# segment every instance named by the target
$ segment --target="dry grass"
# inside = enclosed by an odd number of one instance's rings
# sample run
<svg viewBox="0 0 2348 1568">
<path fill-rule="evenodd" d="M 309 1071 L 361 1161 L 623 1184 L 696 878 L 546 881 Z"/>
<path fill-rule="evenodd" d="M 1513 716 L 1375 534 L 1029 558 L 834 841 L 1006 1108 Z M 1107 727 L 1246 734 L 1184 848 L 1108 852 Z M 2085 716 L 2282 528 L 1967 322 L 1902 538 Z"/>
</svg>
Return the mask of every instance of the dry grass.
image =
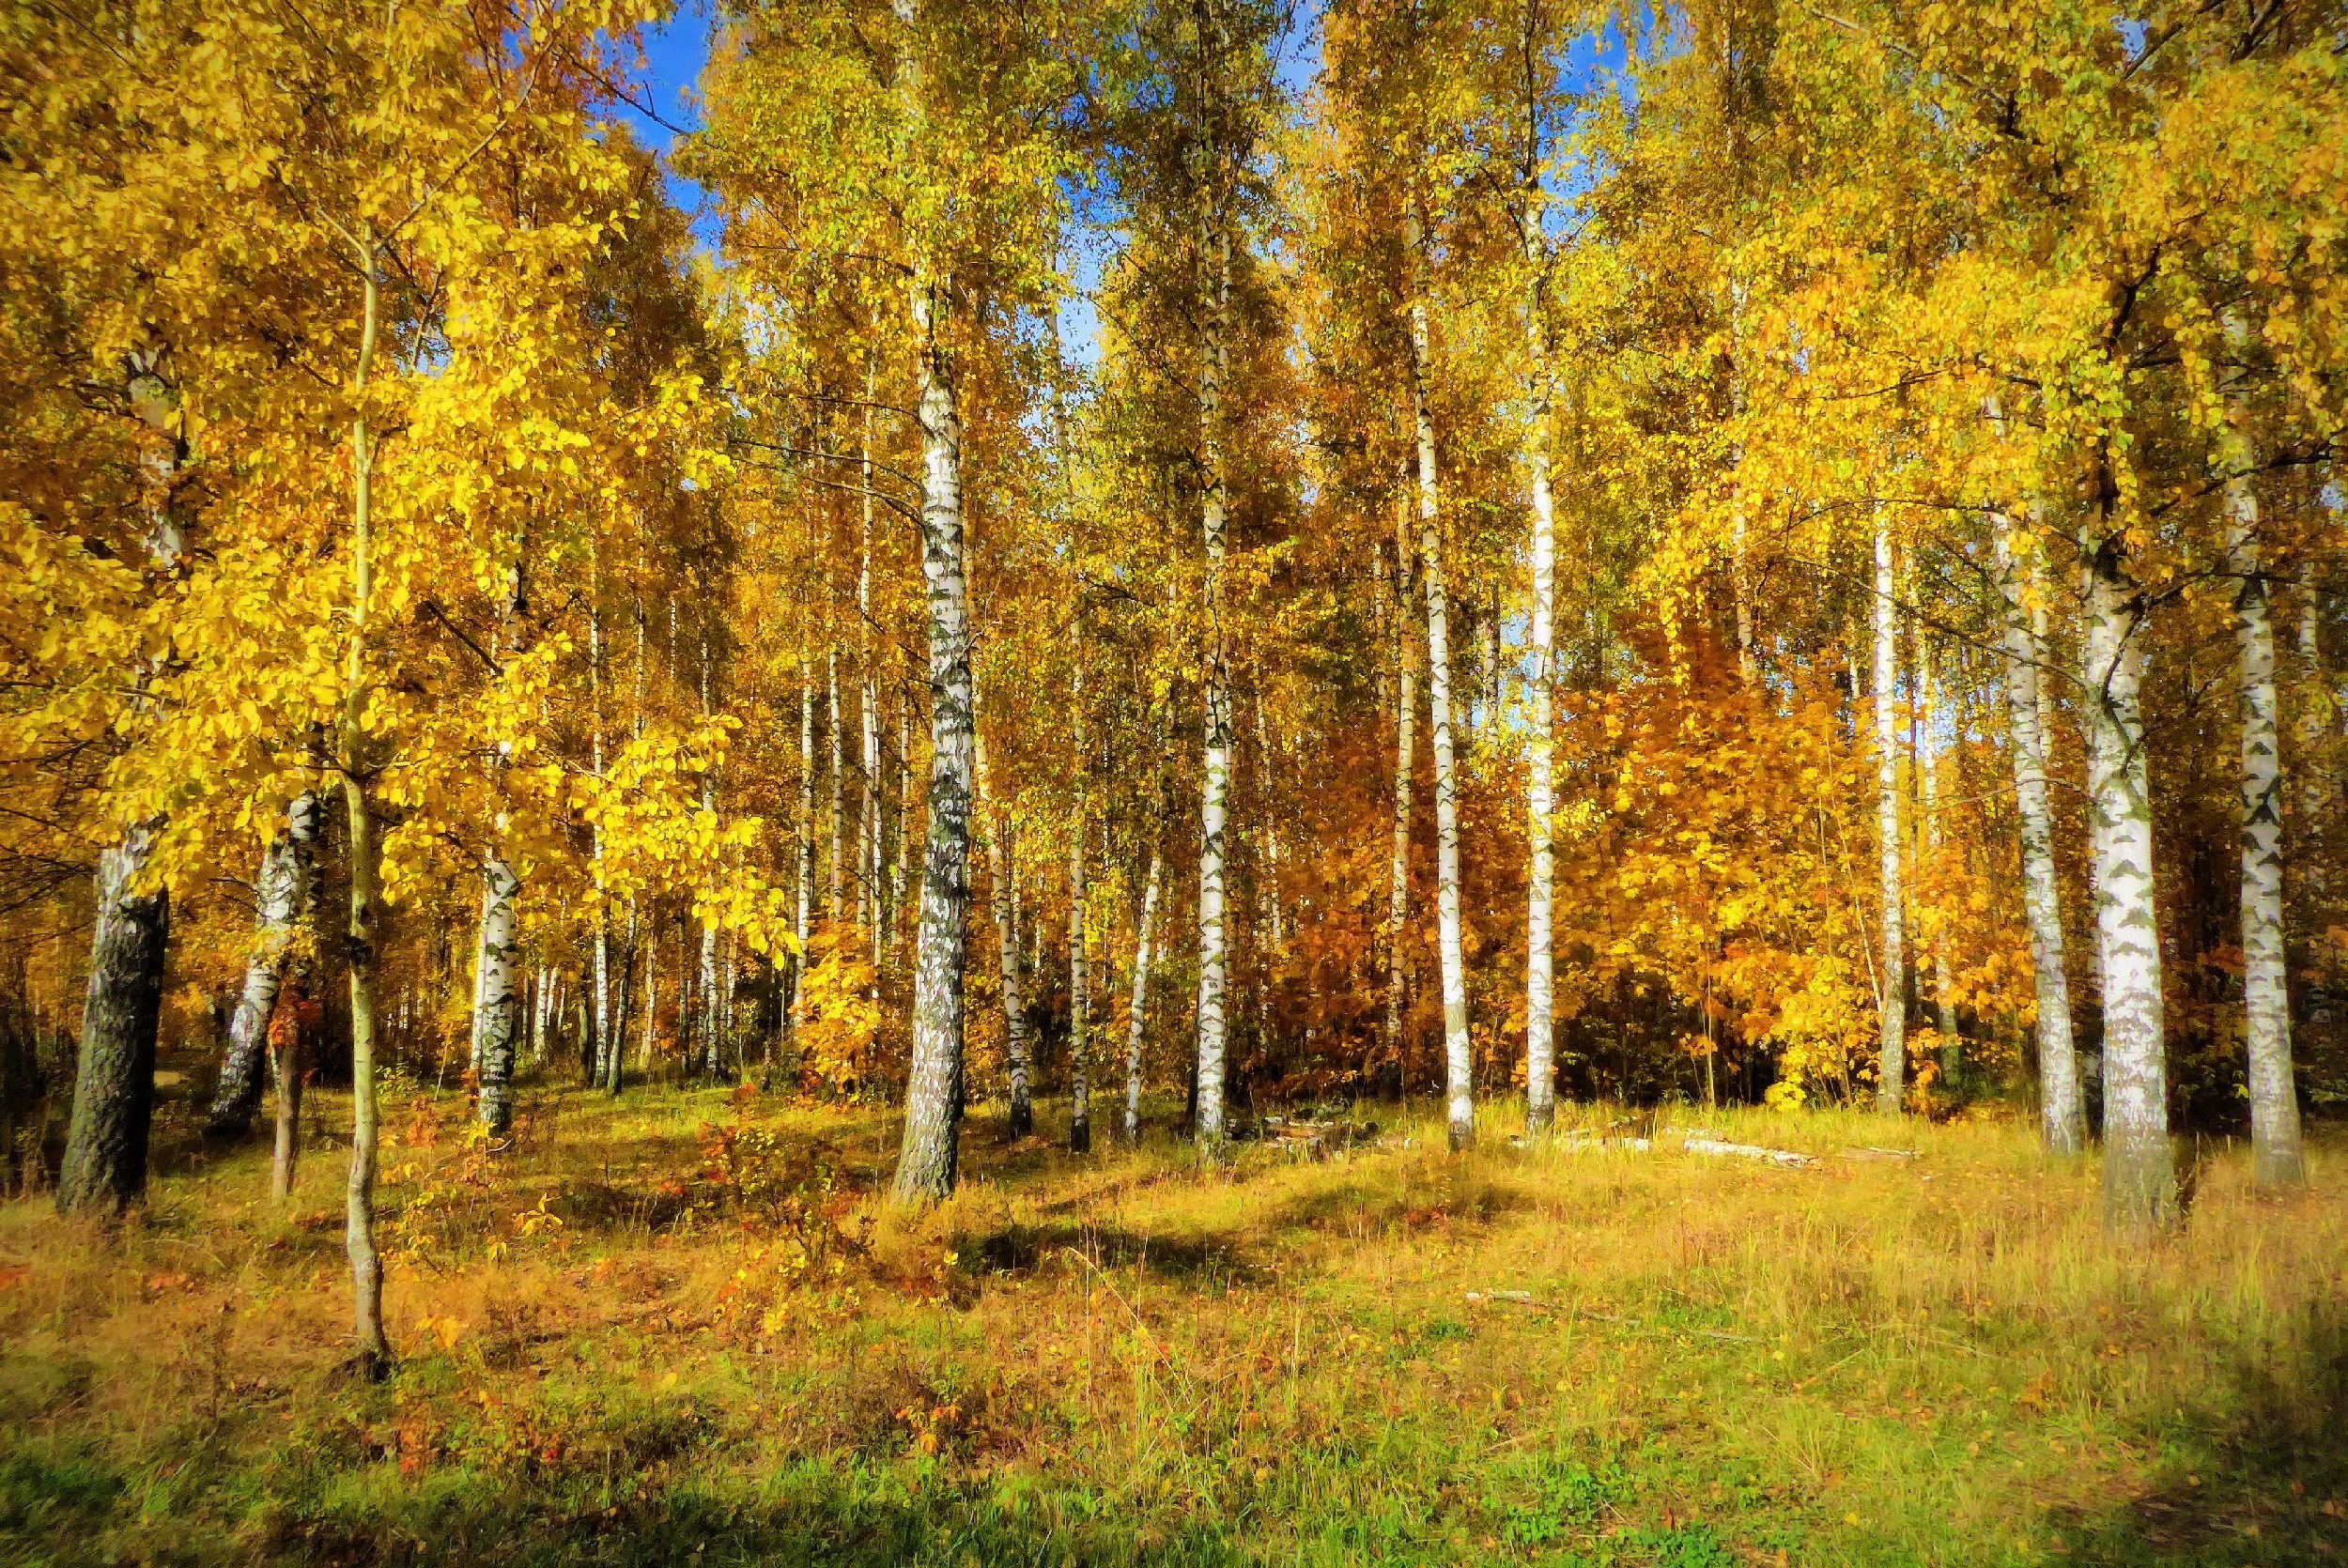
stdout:
<svg viewBox="0 0 2348 1568">
<path fill-rule="evenodd" d="M 337 1370 L 347 1333 L 336 1152 L 314 1151 L 289 1218 L 270 1209 L 262 1151 L 170 1162 L 147 1217 L 117 1234 L 62 1224 L 37 1200 L 0 1212 L 0 1553 L 26 1560 L 1164 1561 L 1945 1562 L 2308 1562 L 2348 1554 L 2348 1164 L 2337 1137 L 2318 1141 L 2313 1192 L 2283 1201 L 2251 1194 L 2238 1151 L 2204 1149 L 2186 1233 L 2148 1252 L 2117 1251 L 2101 1234 L 2093 1168 L 2046 1164 L 2011 1121 L 1887 1129 L 1868 1117 L 1707 1113 L 1722 1134 L 1821 1154 L 1805 1171 L 1683 1153 L 1508 1148 L 1495 1112 L 1484 1154 L 1445 1157 L 1436 1123 L 1413 1116 L 1338 1158 L 1303 1163 L 1260 1147 L 1205 1176 L 1169 1141 L 1074 1161 L 1041 1141 L 1005 1149 L 996 1115 L 973 1118 L 963 1192 L 918 1222 L 889 1219 L 874 1200 L 894 1144 L 887 1116 L 656 1089 L 610 1101 L 540 1088 L 515 1147 L 491 1153 L 462 1137 L 462 1104 L 416 1090 L 395 1096 L 390 1314 L 402 1366 L 388 1385 L 358 1386 Z M 1844 1158 L 1896 1135 L 1914 1161 Z"/>
</svg>

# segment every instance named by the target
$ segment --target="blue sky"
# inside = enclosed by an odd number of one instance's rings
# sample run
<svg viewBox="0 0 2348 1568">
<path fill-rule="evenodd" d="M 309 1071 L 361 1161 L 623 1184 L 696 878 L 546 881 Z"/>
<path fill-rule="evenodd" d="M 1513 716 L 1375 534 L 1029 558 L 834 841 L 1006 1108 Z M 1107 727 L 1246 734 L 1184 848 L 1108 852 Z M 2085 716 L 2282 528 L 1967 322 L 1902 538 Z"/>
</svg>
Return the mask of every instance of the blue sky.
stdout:
<svg viewBox="0 0 2348 1568">
<path fill-rule="evenodd" d="M 708 0 L 683 0 L 669 21 L 643 30 L 641 38 L 645 59 L 640 100 L 642 109 L 625 103 L 615 111 L 641 143 L 665 154 L 674 146 L 678 132 L 697 130 L 701 122 L 696 87 L 708 54 L 712 17 Z M 1290 29 L 1280 43 L 1275 73 L 1283 85 L 1299 98 L 1308 88 L 1320 64 L 1319 0 L 1303 0 L 1294 9 Z M 1092 361 L 1097 323 L 1089 300 L 1081 296 L 1094 284 L 1102 258 L 1096 245 L 1080 241 L 1074 270 L 1080 294 L 1063 305 L 1061 330 L 1066 348 L 1082 363 Z M 693 231 L 704 246 L 716 246 L 719 221 L 699 187 L 670 170 L 666 178 L 672 200 L 691 218 Z"/>
<path fill-rule="evenodd" d="M 625 104 L 618 109 L 618 118 L 627 123 L 639 141 L 666 154 L 677 138 L 673 128 L 690 131 L 701 125 L 696 87 L 707 54 L 712 16 L 703 0 L 684 0 L 668 22 L 642 31 L 641 39 L 646 63 L 641 100 L 650 115 Z M 672 201 L 694 219 L 693 229 L 704 244 L 714 244 L 717 237 L 716 215 L 703 209 L 703 194 L 698 186 L 670 171 L 667 180 Z"/>
</svg>

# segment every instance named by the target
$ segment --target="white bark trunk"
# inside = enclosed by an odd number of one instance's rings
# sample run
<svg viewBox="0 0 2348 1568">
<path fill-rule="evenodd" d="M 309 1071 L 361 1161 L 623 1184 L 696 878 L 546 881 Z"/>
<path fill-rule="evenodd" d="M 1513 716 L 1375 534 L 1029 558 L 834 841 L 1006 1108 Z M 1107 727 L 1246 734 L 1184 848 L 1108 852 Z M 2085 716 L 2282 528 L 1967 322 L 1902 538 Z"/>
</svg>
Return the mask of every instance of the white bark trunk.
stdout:
<svg viewBox="0 0 2348 1568">
<path fill-rule="evenodd" d="M 2238 580 L 2236 604 L 2241 709 L 2242 877 L 2240 919 L 2245 962 L 2246 1037 L 2254 1178 L 2262 1186 L 2298 1186 L 2306 1177 L 2293 1063 L 2285 953 L 2281 772 L 2270 594 L 2260 545 L 2258 502 L 2248 474 L 2236 471 L 2226 482 L 2230 564 Z"/>
<path fill-rule="evenodd" d="M 1917 771 L 1923 807 L 1924 855 L 1930 875 L 1938 877 L 1942 849 L 1942 834 L 1939 808 L 1938 753 L 1939 696 L 1936 663 L 1931 639 L 1920 625 L 1914 629 L 1919 741 L 1911 764 Z M 1944 909 L 1933 939 L 1931 955 L 1937 1027 L 1939 1038 L 1941 1081 L 1954 1088 L 1962 1075 L 1962 1040 L 1953 992 L 1949 952 L 1951 936 Z"/>
<path fill-rule="evenodd" d="M 2089 730 L 2089 791 L 2103 981 L 2104 1187 L 2107 1221 L 2122 1232 L 2141 1233 L 2168 1225 L 2177 1217 L 2173 1158 L 2169 1141 L 2161 962 L 2153 868 L 2153 836 L 2139 696 L 2145 605 L 2114 539 L 2093 542 L 2084 569 L 2086 614 L 2082 681 Z"/>
<path fill-rule="evenodd" d="M 232 1015 L 222 1076 L 209 1118 L 208 1135 L 235 1138 L 248 1130 L 261 1093 L 261 1068 L 268 1028 L 284 977 L 297 921 L 314 920 L 317 913 L 307 902 L 323 814 L 319 796 L 306 792 L 288 804 L 286 822 L 266 849 L 255 883 L 256 904 L 255 941 L 236 1010 Z"/>
<path fill-rule="evenodd" d="M 827 913 L 829 921 L 836 927 L 843 917 L 843 884 L 842 860 L 844 787 L 837 649 L 826 649 L 827 727 L 829 797 L 829 814 L 826 859 L 827 870 Z"/>
<path fill-rule="evenodd" d="M 518 953 L 517 935 L 519 879 L 501 856 L 493 853 L 484 866 L 484 904 L 478 952 L 476 1034 L 478 1053 L 477 1121 L 494 1134 L 502 1134 L 511 1122 L 510 1090 L 520 1029 L 520 1001 L 515 967 Z"/>
<path fill-rule="evenodd" d="M 1549 424 L 1552 401 L 1550 352 L 1539 278 L 1545 259 L 1537 187 L 1529 192 L 1521 238 L 1531 275 L 1525 305 L 1530 395 L 1525 447 L 1531 491 L 1530 725 L 1527 793 L 1529 868 L 1526 990 L 1527 1130 L 1536 1136 L 1549 1131 L 1554 1120 L 1553 971 L 1552 931 L 1553 682 L 1555 530 Z M 1740 563 L 1738 606 L 1740 647 L 1750 677 L 1750 627 L 1742 591 Z M 1738 517 L 1741 560 L 1741 509 Z"/>
<path fill-rule="evenodd" d="M 370 794 L 373 758 L 363 720 L 368 699 L 367 650 L 373 578 L 371 486 L 374 450 L 367 415 L 368 383 L 378 331 L 381 257 L 370 225 L 362 232 L 363 327 L 353 387 L 353 598 L 337 744 L 348 821 L 349 909 L 347 937 L 352 1030 L 352 1143 L 346 1187 L 346 1247 L 354 1290 L 354 1331 L 361 1367 L 372 1376 L 392 1360 L 381 1311 L 383 1269 L 373 1236 L 378 1130 L 374 1060 L 377 1031 L 377 956 L 375 931 L 379 851 Z"/>
<path fill-rule="evenodd" d="M 1143 1053 L 1152 927 L 1161 886 L 1162 857 L 1159 851 L 1153 849 L 1145 884 L 1143 899 L 1136 928 L 1136 946 L 1129 1016 L 1124 1120 L 1124 1131 L 1128 1143 L 1138 1142 L 1140 1128 L 1140 1105 L 1143 1084 Z"/>
<path fill-rule="evenodd" d="M 932 763 L 927 803 L 928 829 L 915 961 L 911 1058 L 903 1144 L 893 1197 L 901 1207 L 944 1198 L 956 1184 L 963 1091 L 963 1047 L 969 833 L 974 779 L 974 699 L 961 466 L 961 424 L 950 355 L 951 284 L 924 259 L 914 269 L 909 299 L 918 369 L 918 415 L 923 448 L 922 550 L 927 605 Z M 916 137 L 928 133 L 917 50 L 908 48 L 897 85 Z M 914 32 L 915 0 L 895 0 L 895 14 L 904 34 Z"/>
<path fill-rule="evenodd" d="M 983 738 L 974 738 L 976 778 L 981 801 L 994 803 L 988 815 L 992 825 L 986 839 L 992 913 L 997 934 L 1000 972 L 1000 1000 L 1005 1030 L 1010 1107 L 1008 1132 L 1013 1141 L 1028 1136 L 1033 1127 L 1029 1053 L 1023 991 L 1009 816 L 993 797 Z"/>
<path fill-rule="evenodd" d="M 1397 679 L 1394 801 L 1388 918 L 1386 1044 L 1392 1061 L 1396 1093 L 1405 1093 L 1403 1022 L 1406 995 L 1404 947 L 1408 927 L 1409 856 L 1414 759 L 1413 729 L 1416 699 L 1411 608 L 1411 563 L 1414 553 L 1411 539 L 1409 497 L 1406 484 L 1397 489 L 1395 642 Z"/>
<path fill-rule="evenodd" d="M 897 816 L 896 853 L 889 870 L 890 940 L 895 942 L 903 919 L 905 870 L 908 853 L 908 837 L 914 818 L 915 774 L 912 761 L 911 721 L 907 705 L 901 701 L 898 730 L 898 771 L 899 797 Z"/>
<path fill-rule="evenodd" d="M 793 959 L 791 1014 L 795 1030 L 802 1004 L 801 999 L 809 966 L 806 946 L 811 935 L 813 891 L 814 828 L 814 697 L 811 666 L 803 649 L 801 656 L 799 749 L 800 763 L 796 877 L 794 933 L 799 947 Z"/>
<path fill-rule="evenodd" d="M 1881 1035 L 1877 1108 L 1881 1114 L 1899 1115 L 1903 1109 L 1905 1082 L 1906 968 L 1902 897 L 1900 829 L 1897 784 L 1898 745 L 1895 695 L 1897 622 L 1892 543 L 1887 512 L 1878 507 L 1875 525 L 1874 665 L 1875 737 L 1877 756 L 1878 825 L 1880 848 L 1881 955 L 1878 999 Z"/>
<path fill-rule="evenodd" d="M 874 517 L 874 477 L 872 455 L 872 403 L 876 394 L 875 361 L 869 357 L 859 453 L 863 488 L 857 595 L 861 656 L 860 707 L 863 782 L 858 860 L 858 915 L 870 924 L 871 959 L 877 977 L 885 961 L 885 918 L 882 900 L 882 776 L 878 717 L 878 689 L 873 650 L 871 594 L 873 533 Z"/>
<path fill-rule="evenodd" d="M 1407 239 L 1412 283 L 1410 306 L 1411 387 L 1417 452 L 1422 566 L 1428 604 L 1429 697 L 1438 841 L 1438 924 L 1445 1032 L 1447 1136 L 1455 1152 L 1474 1145 L 1475 1129 L 1471 1044 L 1465 987 L 1456 786 L 1453 760 L 1447 604 L 1442 549 L 1435 438 L 1429 399 L 1431 361 L 1422 219 L 1414 203 L 1408 212 Z"/>
<path fill-rule="evenodd" d="M 2086 1146 L 2083 1093 L 2074 1044 L 2059 887 L 2053 854 L 2053 832 L 2046 767 L 2045 705 L 2040 689 L 2046 667 L 2046 646 L 2036 628 L 2041 618 L 2025 600 L 2015 559 L 2011 520 L 2001 512 L 1993 515 L 1999 579 L 2007 601 L 2002 642 L 2011 753 L 2020 830 L 2024 899 L 2034 970 L 2042 1141 L 2051 1154 L 2077 1155 Z"/>
<path fill-rule="evenodd" d="M 1078 664 L 1074 676 L 1074 802 L 1070 844 L 1070 947 L 1071 1026 L 1070 1048 L 1071 1089 L 1071 1149 L 1078 1154 L 1090 1151 L 1089 1061 L 1089 988 L 1087 943 L 1087 758 L 1082 669 Z M 1074 633 L 1080 650 L 1083 638 L 1082 616 L 1078 616 Z"/>
<path fill-rule="evenodd" d="M 1224 1095 L 1227 1038 L 1226 869 L 1225 848 L 1233 730 L 1223 610 L 1226 528 L 1220 425 L 1230 262 L 1228 232 L 1201 235 L 1215 273 L 1209 284 L 1199 389 L 1202 451 L 1200 487 L 1207 576 L 1200 863 L 1196 1138 L 1202 1152 L 1218 1156 L 1226 1135 Z"/>
<path fill-rule="evenodd" d="M 593 921 L 593 999 L 594 1025 L 593 1082 L 599 1085 L 608 1079 L 610 1058 L 614 1050 L 610 965 L 610 914 L 604 864 L 606 852 L 601 826 L 590 824 L 590 848 L 594 892 Z M 591 586 L 590 616 L 591 763 L 598 778 L 604 773 L 605 752 L 604 722 L 601 700 L 603 662 L 600 606 Z"/>
</svg>

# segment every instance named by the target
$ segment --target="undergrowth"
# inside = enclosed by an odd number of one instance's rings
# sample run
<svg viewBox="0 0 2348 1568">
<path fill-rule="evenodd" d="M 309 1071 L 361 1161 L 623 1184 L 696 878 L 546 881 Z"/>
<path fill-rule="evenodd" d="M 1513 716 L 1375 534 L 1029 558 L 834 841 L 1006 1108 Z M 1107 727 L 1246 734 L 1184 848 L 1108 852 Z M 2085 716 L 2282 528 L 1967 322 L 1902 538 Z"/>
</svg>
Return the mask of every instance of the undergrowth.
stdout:
<svg viewBox="0 0 2348 1568">
<path fill-rule="evenodd" d="M 2185 1232 L 2144 1252 L 2105 1239 L 2092 1166 L 2045 1161 L 2016 1121 L 1901 1125 L 1834 1114 L 1703 1113 L 1719 1134 L 1818 1155 L 1806 1170 L 1651 1150 L 1512 1146 L 1494 1110 L 1481 1153 L 1450 1158 L 1432 1117 L 1364 1106 L 1383 1126 L 1311 1161 L 1259 1146 L 1207 1173 L 1167 1137 L 1075 1161 L 1043 1137 L 1006 1146 L 998 1109 L 973 1114 L 960 1193 L 911 1222 L 881 1207 L 895 1127 L 883 1113 L 787 1104 L 749 1092 L 641 1090 L 619 1101 L 539 1086 L 507 1144 L 470 1135 L 459 1099 L 409 1087 L 390 1110 L 384 1233 L 397 1371 L 380 1386 L 347 1376 L 338 1153 L 315 1148 L 286 1211 L 269 1204 L 264 1151 L 175 1155 L 142 1215 L 116 1231 L 66 1223 L 37 1197 L 0 1209 L 0 1556 L 35 1562 L 1543 1562 L 1558 1564 L 2311 1562 L 2348 1553 L 2348 1230 L 2338 1138 L 2316 1138 L 2313 1191 L 2283 1200 L 2252 1194 L 2238 1150 L 2201 1147 Z"/>
</svg>

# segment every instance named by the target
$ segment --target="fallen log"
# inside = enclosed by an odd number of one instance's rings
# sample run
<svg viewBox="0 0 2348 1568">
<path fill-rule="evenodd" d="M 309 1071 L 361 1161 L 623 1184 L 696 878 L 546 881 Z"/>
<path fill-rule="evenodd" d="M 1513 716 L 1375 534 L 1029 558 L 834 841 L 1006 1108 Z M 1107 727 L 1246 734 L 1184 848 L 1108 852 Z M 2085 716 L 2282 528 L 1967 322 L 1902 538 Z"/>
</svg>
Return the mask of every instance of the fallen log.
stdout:
<svg viewBox="0 0 2348 1568">
<path fill-rule="evenodd" d="M 1803 1168 L 1816 1163 L 1815 1157 L 1796 1151 L 1722 1141 L 1707 1137 L 1691 1137 L 1686 1139 L 1683 1145 L 1689 1152 L 1710 1155 L 1759 1160 L 1789 1168 Z"/>
</svg>

